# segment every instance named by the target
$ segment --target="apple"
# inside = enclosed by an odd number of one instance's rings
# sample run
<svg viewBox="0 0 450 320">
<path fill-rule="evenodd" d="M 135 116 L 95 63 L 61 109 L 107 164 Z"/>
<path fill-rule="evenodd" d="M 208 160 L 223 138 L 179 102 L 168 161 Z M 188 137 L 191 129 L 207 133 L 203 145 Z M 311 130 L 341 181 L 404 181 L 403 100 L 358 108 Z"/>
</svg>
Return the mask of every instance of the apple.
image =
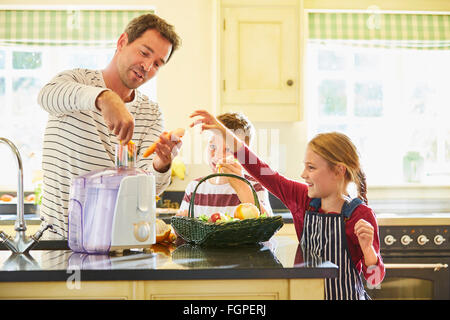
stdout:
<svg viewBox="0 0 450 320">
<path fill-rule="evenodd" d="M 209 217 L 208 222 L 210 222 L 214 223 L 218 220 L 221 220 L 222 218 L 221 214 L 217 212 L 215 213 L 214 213 Z"/>
<path fill-rule="evenodd" d="M 245 219 L 254 218 L 258 218 L 260 214 L 260 212 L 257 207 L 253 204 L 249 203 L 241 203 L 235 210 L 234 214 L 234 218 L 237 218 L 241 220 Z"/>
</svg>

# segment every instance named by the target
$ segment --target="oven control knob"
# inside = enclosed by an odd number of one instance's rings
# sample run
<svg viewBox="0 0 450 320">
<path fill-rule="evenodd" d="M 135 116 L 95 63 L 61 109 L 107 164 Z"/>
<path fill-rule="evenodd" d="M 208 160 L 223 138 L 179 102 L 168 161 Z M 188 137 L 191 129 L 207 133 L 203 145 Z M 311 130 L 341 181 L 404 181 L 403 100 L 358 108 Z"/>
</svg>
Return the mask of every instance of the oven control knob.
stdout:
<svg viewBox="0 0 450 320">
<path fill-rule="evenodd" d="M 403 245 L 405 245 L 405 246 L 410 244 L 413 240 L 409 235 L 403 235 L 400 240 Z"/>
<path fill-rule="evenodd" d="M 397 241 L 392 235 L 387 235 L 384 239 L 384 243 L 389 246 L 393 244 L 393 243 Z"/>
<path fill-rule="evenodd" d="M 441 235 L 436 235 L 434 238 L 434 243 L 437 245 L 441 245 L 446 239 Z"/>
<path fill-rule="evenodd" d="M 424 235 L 420 235 L 417 239 L 418 244 L 423 246 L 424 245 L 428 242 L 429 242 L 429 239 Z"/>
</svg>

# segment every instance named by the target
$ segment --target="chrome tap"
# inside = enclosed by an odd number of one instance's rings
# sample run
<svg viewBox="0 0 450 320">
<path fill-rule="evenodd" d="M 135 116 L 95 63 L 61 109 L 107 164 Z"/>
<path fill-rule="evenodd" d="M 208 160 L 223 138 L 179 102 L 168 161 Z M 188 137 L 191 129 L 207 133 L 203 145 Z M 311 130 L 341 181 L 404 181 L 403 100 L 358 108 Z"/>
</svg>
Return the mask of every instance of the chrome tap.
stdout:
<svg viewBox="0 0 450 320">
<path fill-rule="evenodd" d="M 42 223 L 40 228 L 33 236 L 29 237 L 25 233 L 27 229 L 24 214 L 24 202 L 23 179 L 23 170 L 21 157 L 19 152 L 15 145 L 10 140 L 0 137 L 0 143 L 3 143 L 9 146 L 14 155 L 16 156 L 18 169 L 18 179 L 17 202 L 16 207 L 17 209 L 15 225 L 15 229 L 16 233 L 14 238 L 13 238 L 2 231 L 0 231 L 0 242 L 4 243 L 6 247 L 14 253 L 27 253 L 30 249 L 36 245 L 44 232 L 47 229 L 53 230 L 53 226 L 45 222 L 41 216 Z"/>
</svg>

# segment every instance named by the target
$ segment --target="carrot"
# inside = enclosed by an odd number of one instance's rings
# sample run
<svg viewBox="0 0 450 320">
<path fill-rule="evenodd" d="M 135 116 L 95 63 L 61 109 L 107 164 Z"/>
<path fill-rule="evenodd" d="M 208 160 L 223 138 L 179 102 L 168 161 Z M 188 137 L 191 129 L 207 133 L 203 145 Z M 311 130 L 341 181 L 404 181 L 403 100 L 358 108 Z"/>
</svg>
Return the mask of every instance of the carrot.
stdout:
<svg viewBox="0 0 450 320">
<path fill-rule="evenodd" d="M 170 139 L 172 135 L 174 135 L 180 138 L 184 136 L 185 131 L 183 128 L 179 128 L 165 134 L 164 136 L 168 139 Z M 161 140 L 159 137 L 158 140 L 145 150 L 143 157 L 145 157 L 145 158 L 149 156 L 155 151 L 157 143 L 159 143 Z"/>
</svg>

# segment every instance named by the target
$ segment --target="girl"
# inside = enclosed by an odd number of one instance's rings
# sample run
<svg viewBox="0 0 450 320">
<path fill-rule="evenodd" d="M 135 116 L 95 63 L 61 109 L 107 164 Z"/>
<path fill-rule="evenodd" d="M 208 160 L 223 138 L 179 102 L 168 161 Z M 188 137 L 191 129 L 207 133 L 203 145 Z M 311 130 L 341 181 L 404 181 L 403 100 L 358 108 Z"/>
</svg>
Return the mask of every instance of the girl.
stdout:
<svg viewBox="0 0 450 320">
<path fill-rule="evenodd" d="M 348 137 L 338 132 L 319 134 L 308 143 L 305 158 L 305 168 L 301 176 L 305 180 L 306 184 L 291 180 L 274 171 L 262 161 L 238 138 L 207 111 L 197 109 L 190 117 L 200 117 L 189 126 L 201 124 L 202 130 L 213 130 L 222 136 L 246 171 L 283 202 L 292 214 L 297 235 L 303 250 L 310 256 L 333 262 L 339 267 L 339 277 L 325 280 L 325 299 L 369 299 L 360 276 L 361 270 L 371 286 L 378 285 L 384 277 L 385 270 L 379 249 L 378 227 L 374 213 L 367 205 L 365 176 L 360 167 L 358 154 L 355 147 Z M 350 182 L 354 182 L 358 188 L 358 198 L 349 199 L 347 187 Z M 221 165 L 226 168 L 227 163 Z"/>
</svg>

